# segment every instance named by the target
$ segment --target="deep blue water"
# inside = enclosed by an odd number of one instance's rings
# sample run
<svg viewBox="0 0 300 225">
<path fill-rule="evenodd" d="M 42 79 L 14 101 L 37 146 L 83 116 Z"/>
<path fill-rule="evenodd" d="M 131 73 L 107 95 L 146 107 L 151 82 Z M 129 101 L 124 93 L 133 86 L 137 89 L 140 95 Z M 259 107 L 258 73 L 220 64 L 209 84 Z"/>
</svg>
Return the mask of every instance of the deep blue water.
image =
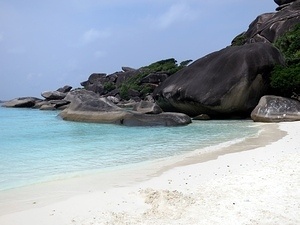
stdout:
<svg viewBox="0 0 300 225">
<path fill-rule="evenodd" d="M 180 154 L 231 140 L 245 137 L 256 134 L 258 130 L 251 121 L 197 121 L 188 126 L 178 127 L 126 127 L 108 124 L 98 124 L 67 122 L 57 117 L 58 111 L 43 111 L 37 110 L 4 108 L 0 107 L 0 191 L 18 187 L 42 181 L 50 180 L 55 176 L 70 176 L 74 173 L 85 172 L 106 169 L 112 169 L 122 166 Z"/>
</svg>

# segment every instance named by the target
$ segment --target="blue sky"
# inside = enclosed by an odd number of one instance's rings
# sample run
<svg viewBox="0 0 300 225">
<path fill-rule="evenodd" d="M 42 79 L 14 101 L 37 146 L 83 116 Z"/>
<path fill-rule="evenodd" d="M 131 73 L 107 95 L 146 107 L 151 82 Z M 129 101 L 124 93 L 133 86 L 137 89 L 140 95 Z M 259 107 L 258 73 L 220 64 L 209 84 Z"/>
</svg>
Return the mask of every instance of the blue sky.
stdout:
<svg viewBox="0 0 300 225">
<path fill-rule="evenodd" d="M 238 34 L 246 30 L 251 22 L 259 15 L 266 12 L 274 12 L 277 5 L 271 0 L 137 0 L 5 0 L 0 0 L 0 99 L 5 100 L 23 96 L 31 96 L 40 97 L 40 93 L 47 90 L 54 90 L 67 84 L 76 87 L 80 87 L 80 82 L 85 81 L 92 72 L 99 72 L 112 73 L 116 71 L 120 71 L 122 66 L 138 68 L 159 60 L 169 58 L 174 58 L 179 62 L 189 59 L 195 60 L 207 54 L 230 45 L 232 39 Z"/>
</svg>

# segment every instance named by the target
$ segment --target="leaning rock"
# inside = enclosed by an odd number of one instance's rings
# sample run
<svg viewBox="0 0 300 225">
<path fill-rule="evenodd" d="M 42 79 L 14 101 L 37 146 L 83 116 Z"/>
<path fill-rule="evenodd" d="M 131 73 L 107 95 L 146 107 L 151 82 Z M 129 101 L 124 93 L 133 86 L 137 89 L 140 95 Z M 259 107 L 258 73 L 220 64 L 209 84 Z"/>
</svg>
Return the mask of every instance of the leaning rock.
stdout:
<svg viewBox="0 0 300 225">
<path fill-rule="evenodd" d="M 283 58 L 280 52 L 270 44 L 264 43 L 255 43 L 241 46 L 228 47 L 217 52 L 212 53 L 198 60 L 171 76 L 160 85 L 154 92 L 154 97 L 159 106 L 165 111 L 175 111 L 183 113 L 193 117 L 202 114 L 206 114 L 212 117 L 226 117 L 241 116 L 239 117 L 249 116 L 254 107 L 256 106 L 261 96 L 265 94 L 268 88 L 268 80 L 270 72 L 275 64 L 283 64 Z"/>
<path fill-rule="evenodd" d="M 275 96 L 263 96 L 254 110 L 252 111 L 251 116 L 252 120 L 256 122 L 278 122 L 295 121 L 299 121 L 300 119 L 300 103 L 299 101 L 287 98 Z"/>
<path fill-rule="evenodd" d="M 46 91 L 41 94 L 42 96 L 43 97 L 48 100 L 60 100 L 65 98 L 67 94 L 59 91 Z"/>
<path fill-rule="evenodd" d="M 23 97 L 21 98 L 17 98 L 6 102 L 1 106 L 5 107 L 9 107 L 24 108 L 30 108 L 34 107 L 36 103 L 41 101 L 43 100 L 33 97 Z"/>
<path fill-rule="evenodd" d="M 144 101 L 140 101 L 140 102 L 136 104 L 133 108 L 133 110 L 141 113 L 148 114 L 158 114 L 163 112 L 162 110 L 156 103 Z"/>
</svg>

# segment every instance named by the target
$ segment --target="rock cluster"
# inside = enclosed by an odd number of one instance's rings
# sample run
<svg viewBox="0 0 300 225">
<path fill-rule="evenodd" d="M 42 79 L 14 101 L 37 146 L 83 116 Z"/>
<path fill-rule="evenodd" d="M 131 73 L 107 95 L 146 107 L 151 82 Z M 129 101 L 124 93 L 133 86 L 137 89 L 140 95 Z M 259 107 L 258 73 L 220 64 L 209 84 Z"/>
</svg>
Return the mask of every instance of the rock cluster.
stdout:
<svg viewBox="0 0 300 225">
<path fill-rule="evenodd" d="M 61 88 L 60 88 L 55 91 L 46 91 L 41 94 L 45 99 L 41 99 L 33 97 L 24 97 L 18 98 L 8 101 L 3 104 L 3 107 L 7 107 L 26 108 L 37 108 L 43 110 L 48 110 L 65 109 L 70 102 L 64 99 L 69 91 L 71 91 L 72 87 L 67 85 Z"/>
<path fill-rule="evenodd" d="M 119 107 L 105 97 L 102 97 L 95 93 L 91 91 L 83 90 L 76 90 L 69 93 L 68 94 L 65 99 L 71 102 L 68 108 L 67 108 L 60 113 L 60 115 L 64 120 L 84 122 L 105 123 L 112 123 L 121 125 L 132 126 L 175 126 L 186 125 L 191 123 L 191 119 L 186 115 L 179 113 L 164 113 L 159 110 L 155 103 L 140 103 L 140 106 L 136 107 L 137 111 L 131 110 L 127 110 Z"/>
<path fill-rule="evenodd" d="M 114 101 L 117 103 L 121 101 L 132 99 L 136 102 L 138 102 L 146 97 L 142 91 L 138 90 L 133 87 L 129 87 L 126 91 L 126 96 L 122 95 L 122 85 L 131 78 L 135 78 L 141 76 L 138 82 L 138 85 L 147 89 L 148 93 L 152 93 L 154 89 L 170 75 L 166 72 L 163 71 L 151 72 L 147 74 L 147 69 L 145 68 L 134 69 L 129 67 L 122 67 L 122 71 L 116 72 L 112 74 L 98 73 L 94 73 L 90 75 L 87 81 L 81 82 L 81 85 L 87 90 L 92 91 L 100 95 L 114 97 Z"/>
</svg>

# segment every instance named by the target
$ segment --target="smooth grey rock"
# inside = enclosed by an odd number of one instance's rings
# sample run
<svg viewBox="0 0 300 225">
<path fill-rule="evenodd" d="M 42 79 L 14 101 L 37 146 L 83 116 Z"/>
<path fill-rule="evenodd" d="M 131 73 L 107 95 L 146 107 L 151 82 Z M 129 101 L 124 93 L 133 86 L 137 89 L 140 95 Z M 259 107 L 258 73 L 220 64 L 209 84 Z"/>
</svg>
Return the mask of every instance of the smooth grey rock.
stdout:
<svg viewBox="0 0 300 225">
<path fill-rule="evenodd" d="M 121 124 L 127 126 L 182 126 L 187 125 L 191 123 L 191 118 L 188 116 L 184 114 L 180 113 L 170 113 L 150 114 L 135 114 L 135 113 L 130 115 L 126 115 L 122 121 L 121 119 Z"/>
<path fill-rule="evenodd" d="M 140 101 L 140 102 L 136 104 L 133 108 L 133 110 L 141 113 L 150 114 L 159 114 L 163 112 L 162 110 L 156 103 L 144 101 Z"/>
<path fill-rule="evenodd" d="M 299 121 L 300 119 L 300 102 L 296 100 L 291 99 L 277 96 L 267 95 L 269 96 L 263 96 L 254 110 L 252 111 L 251 116 L 252 120 L 256 122 L 278 122 L 295 121 Z"/>
<path fill-rule="evenodd" d="M 6 102 L 1 106 L 5 107 L 9 107 L 24 108 L 33 108 L 37 102 L 43 101 L 42 100 L 34 97 L 22 97 L 20 98 L 16 98 Z"/>
<path fill-rule="evenodd" d="M 212 117 L 240 117 L 249 116 L 254 107 L 256 106 L 261 96 L 265 94 L 268 88 L 268 81 L 270 72 L 275 64 L 283 64 L 283 58 L 280 52 L 270 44 L 264 43 L 254 43 L 241 46 L 228 47 L 197 60 L 188 66 L 171 76 L 160 85 L 153 93 L 155 99 L 158 104 L 165 112 L 174 111 L 184 113 L 192 117 L 201 114 L 206 114 Z"/>
<path fill-rule="evenodd" d="M 41 94 L 43 98 L 44 97 L 47 100 L 60 100 L 65 98 L 67 94 L 59 91 L 46 91 Z"/>
</svg>

